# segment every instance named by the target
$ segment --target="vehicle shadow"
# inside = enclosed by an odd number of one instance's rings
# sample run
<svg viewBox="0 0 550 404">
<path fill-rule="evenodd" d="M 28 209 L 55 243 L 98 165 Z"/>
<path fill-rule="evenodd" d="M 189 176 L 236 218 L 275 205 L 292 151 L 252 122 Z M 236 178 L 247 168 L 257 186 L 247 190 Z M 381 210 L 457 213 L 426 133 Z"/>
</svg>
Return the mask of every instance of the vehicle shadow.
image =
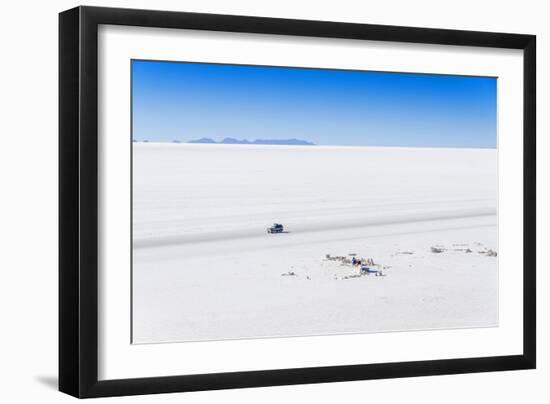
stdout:
<svg viewBox="0 0 550 404">
<path fill-rule="evenodd" d="M 58 388 L 58 379 L 56 376 L 52 376 L 43 375 L 35 377 L 37 378 L 34 379 L 41 384 L 51 389 L 53 389 L 57 390 Z"/>
</svg>

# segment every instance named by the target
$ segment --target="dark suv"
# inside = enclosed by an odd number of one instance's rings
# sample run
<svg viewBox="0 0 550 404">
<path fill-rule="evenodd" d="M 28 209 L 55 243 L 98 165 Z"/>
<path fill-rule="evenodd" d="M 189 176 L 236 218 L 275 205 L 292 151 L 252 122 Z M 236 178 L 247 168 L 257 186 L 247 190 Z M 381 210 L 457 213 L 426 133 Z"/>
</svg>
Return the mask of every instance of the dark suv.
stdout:
<svg viewBox="0 0 550 404">
<path fill-rule="evenodd" d="M 270 227 L 267 229 L 267 233 L 282 233 L 283 231 L 283 226 L 284 225 L 275 223 Z"/>
</svg>

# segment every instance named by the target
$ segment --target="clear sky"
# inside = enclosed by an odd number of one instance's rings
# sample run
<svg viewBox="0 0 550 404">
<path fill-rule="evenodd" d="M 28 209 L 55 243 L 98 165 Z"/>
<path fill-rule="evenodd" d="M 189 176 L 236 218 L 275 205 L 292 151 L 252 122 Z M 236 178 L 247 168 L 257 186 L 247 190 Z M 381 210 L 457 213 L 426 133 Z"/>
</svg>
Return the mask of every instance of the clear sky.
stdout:
<svg viewBox="0 0 550 404">
<path fill-rule="evenodd" d="M 496 103 L 497 79 L 491 78 L 331 70 L 143 61 L 132 61 L 133 138 L 137 140 L 162 141 L 186 141 L 207 137 L 218 141 L 226 137 L 242 139 L 283 139 L 296 138 L 322 145 L 337 145 L 496 148 Z"/>
</svg>

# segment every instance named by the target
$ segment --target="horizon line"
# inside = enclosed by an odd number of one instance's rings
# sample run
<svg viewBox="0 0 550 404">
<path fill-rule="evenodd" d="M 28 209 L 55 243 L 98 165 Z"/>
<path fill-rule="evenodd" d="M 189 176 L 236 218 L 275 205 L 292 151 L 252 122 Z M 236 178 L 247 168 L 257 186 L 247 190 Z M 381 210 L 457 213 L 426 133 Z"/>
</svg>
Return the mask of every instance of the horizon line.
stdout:
<svg viewBox="0 0 550 404">
<path fill-rule="evenodd" d="M 338 147 L 357 148 L 361 147 L 376 148 L 403 148 L 426 149 L 479 149 L 488 150 L 492 149 L 496 150 L 499 147 L 483 146 L 476 147 L 454 146 L 433 146 L 411 145 L 366 145 L 352 144 L 348 145 L 344 144 L 315 144 L 317 143 L 299 145 L 291 144 L 268 144 L 246 143 L 223 143 L 219 142 L 213 143 L 198 143 L 187 141 L 181 141 L 176 139 L 172 140 L 150 140 L 146 139 L 140 140 L 132 139 L 131 143 L 162 144 L 187 145 L 221 146 L 300 146 L 301 148 L 310 146 L 319 147 Z"/>
</svg>

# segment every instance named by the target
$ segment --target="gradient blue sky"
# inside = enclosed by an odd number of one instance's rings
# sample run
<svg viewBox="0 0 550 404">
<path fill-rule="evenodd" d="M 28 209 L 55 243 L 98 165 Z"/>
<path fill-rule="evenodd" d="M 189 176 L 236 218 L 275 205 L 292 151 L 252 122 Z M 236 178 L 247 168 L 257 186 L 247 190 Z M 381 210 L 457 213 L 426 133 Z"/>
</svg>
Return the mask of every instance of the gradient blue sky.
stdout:
<svg viewBox="0 0 550 404">
<path fill-rule="evenodd" d="M 323 145 L 340 145 L 491 148 L 496 147 L 496 78 L 490 78 L 328 70 L 145 61 L 132 61 L 133 139 L 155 141 L 185 141 L 207 137 L 220 140 L 227 136 L 242 139 L 282 139 L 297 138 Z"/>
</svg>

